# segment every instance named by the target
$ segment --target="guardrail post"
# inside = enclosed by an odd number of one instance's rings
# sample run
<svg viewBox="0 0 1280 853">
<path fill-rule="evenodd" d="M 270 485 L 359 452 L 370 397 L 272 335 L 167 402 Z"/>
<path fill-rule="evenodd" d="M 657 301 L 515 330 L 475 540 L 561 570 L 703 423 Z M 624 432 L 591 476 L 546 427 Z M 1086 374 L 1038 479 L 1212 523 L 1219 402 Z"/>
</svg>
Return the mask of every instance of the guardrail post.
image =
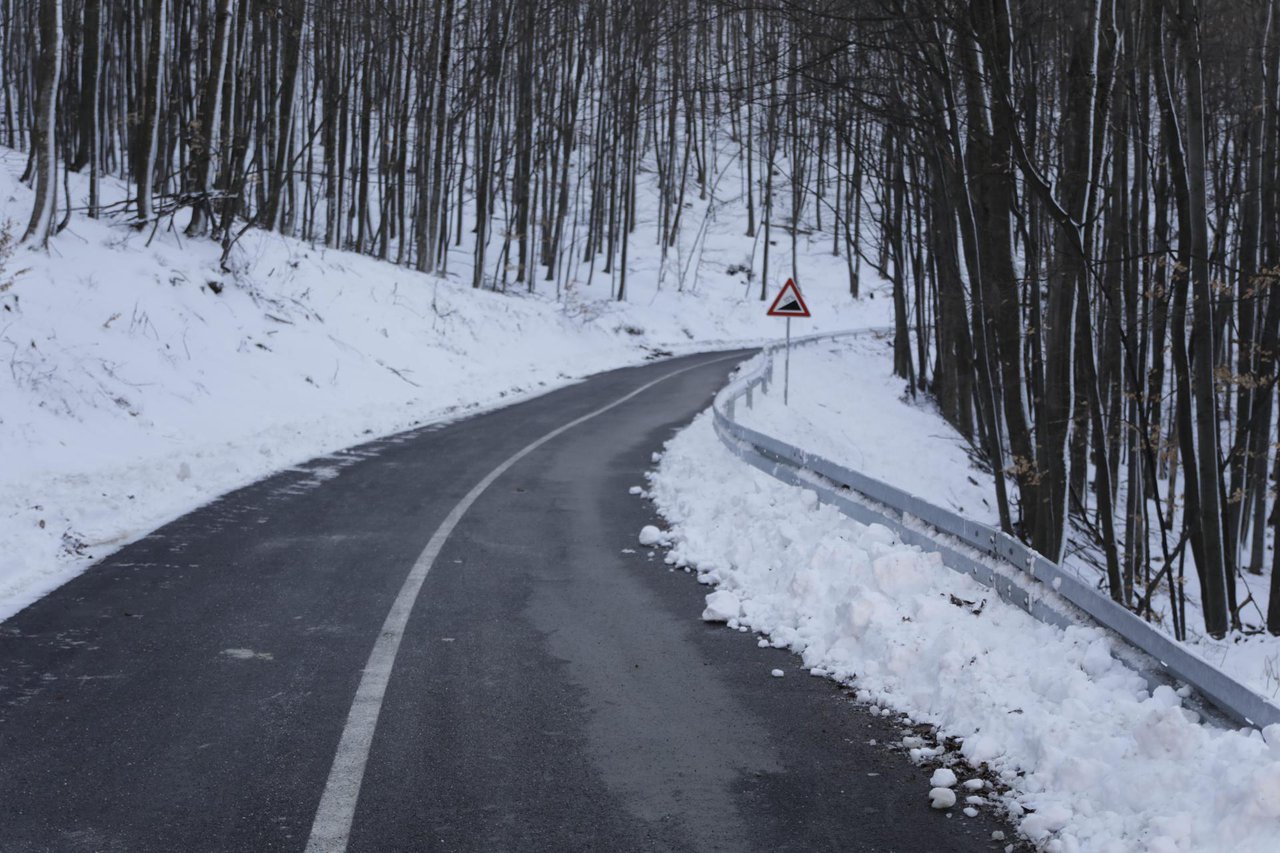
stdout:
<svg viewBox="0 0 1280 853">
<path fill-rule="evenodd" d="M 754 386 L 749 385 L 746 390 L 746 399 L 747 407 L 749 410 L 753 408 L 753 392 Z"/>
</svg>

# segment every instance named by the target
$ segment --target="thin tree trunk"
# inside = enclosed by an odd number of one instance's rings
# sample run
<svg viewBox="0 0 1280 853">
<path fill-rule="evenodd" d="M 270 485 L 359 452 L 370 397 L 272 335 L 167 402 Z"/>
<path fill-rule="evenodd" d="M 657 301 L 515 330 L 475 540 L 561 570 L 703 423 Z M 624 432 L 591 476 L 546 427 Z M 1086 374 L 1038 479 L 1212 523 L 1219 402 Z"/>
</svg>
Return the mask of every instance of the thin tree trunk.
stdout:
<svg viewBox="0 0 1280 853">
<path fill-rule="evenodd" d="M 35 107 L 35 120 L 32 135 L 32 150 L 36 166 L 35 199 L 31 216 L 21 242 L 45 246 L 52 231 L 57 199 L 57 152 L 56 139 L 57 117 L 57 98 L 62 60 L 62 0 L 41 0 L 39 12 L 40 58 L 37 72 L 38 90 Z"/>
</svg>

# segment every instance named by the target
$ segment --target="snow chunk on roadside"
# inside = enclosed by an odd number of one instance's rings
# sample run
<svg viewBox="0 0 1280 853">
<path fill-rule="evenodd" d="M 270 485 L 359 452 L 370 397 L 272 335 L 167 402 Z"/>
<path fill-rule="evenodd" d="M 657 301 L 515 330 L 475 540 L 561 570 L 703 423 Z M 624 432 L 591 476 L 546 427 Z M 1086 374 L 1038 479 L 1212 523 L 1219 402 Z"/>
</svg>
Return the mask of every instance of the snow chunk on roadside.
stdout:
<svg viewBox="0 0 1280 853">
<path fill-rule="evenodd" d="M 1039 842 L 1049 837 L 1051 833 L 1060 830 L 1065 827 L 1072 817 L 1072 811 L 1063 805 L 1055 803 L 1045 806 L 1035 813 L 1025 818 L 1019 826 L 1020 830 L 1029 837 L 1032 841 Z"/>
<path fill-rule="evenodd" d="M 956 795 L 954 791 L 946 787 L 935 787 L 931 789 L 929 794 L 932 808 L 939 809 L 948 809 L 952 807 L 956 804 Z"/>
<path fill-rule="evenodd" d="M 661 530 L 657 527 L 653 525 L 646 525 L 641 530 L 639 536 L 639 543 L 644 546 L 651 547 L 662 544 L 664 538 Z"/>
<path fill-rule="evenodd" d="M 737 596 L 732 592 L 725 590 L 720 590 L 706 595 L 706 606 L 701 617 L 704 621 L 713 622 L 726 622 L 737 619 L 741 614 L 741 604 Z"/>
<path fill-rule="evenodd" d="M 955 786 L 957 779 L 956 774 L 951 770 L 947 768 L 940 768 L 935 770 L 930 779 L 930 785 L 934 787 L 944 787 L 949 788 Z"/>
</svg>

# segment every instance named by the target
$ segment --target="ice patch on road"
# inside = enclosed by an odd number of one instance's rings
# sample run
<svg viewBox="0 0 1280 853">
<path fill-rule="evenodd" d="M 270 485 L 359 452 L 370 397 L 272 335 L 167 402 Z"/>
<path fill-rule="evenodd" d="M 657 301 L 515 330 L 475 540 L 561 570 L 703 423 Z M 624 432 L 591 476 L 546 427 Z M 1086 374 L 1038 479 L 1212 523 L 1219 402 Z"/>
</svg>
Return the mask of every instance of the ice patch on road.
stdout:
<svg viewBox="0 0 1280 853">
<path fill-rule="evenodd" d="M 246 648 L 230 648 L 222 650 L 221 655 L 238 660 L 258 660 L 269 661 L 274 660 L 273 654 L 269 652 L 261 652 Z"/>
</svg>

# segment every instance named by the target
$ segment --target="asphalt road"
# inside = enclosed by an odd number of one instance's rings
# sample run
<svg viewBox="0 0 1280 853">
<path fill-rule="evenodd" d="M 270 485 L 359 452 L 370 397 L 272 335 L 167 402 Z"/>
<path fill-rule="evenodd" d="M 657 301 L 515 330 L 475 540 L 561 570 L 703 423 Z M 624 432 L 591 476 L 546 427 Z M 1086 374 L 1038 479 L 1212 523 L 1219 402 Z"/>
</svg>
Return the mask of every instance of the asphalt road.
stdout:
<svg viewBox="0 0 1280 853">
<path fill-rule="evenodd" d="M 946 816 L 928 808 L 926 774 L 881 744 L 900 737 L 895 725 L 864 712 L 833 682 L 804 676 L 792 654 L 756 646 L 755 637 L 700 622 L 705 589 L 635 543 L 640 526 L 653 522 L 652 506 L 630 493 L 664 441 L 708 404 L 735 362 L 706 354 L 612 372 L 507 408 L 385 439 L 309 463 L 232 493 L 123 549 L 0 626 L 0 851 L 300 851 L 306 848 L 360 851 L 864 851 L 992 850 L 993 820 Z M 351 774 L 332 770 L 369 701 L 354 702 L 397 597 L 442 523 L 456 523 L 438 549 L 397 640 L 398 652 L 374 709 L 376 724 L 342 841 L 315 841 L 313 827 L 335 777 L 350 790 Z M 529 451 L 475 496 L 476 484 L 536 439 L 684 367 L 685 369 Z M 455 509 L 470 492 L 474 502 L 459 518 Z"/>
</svg>

